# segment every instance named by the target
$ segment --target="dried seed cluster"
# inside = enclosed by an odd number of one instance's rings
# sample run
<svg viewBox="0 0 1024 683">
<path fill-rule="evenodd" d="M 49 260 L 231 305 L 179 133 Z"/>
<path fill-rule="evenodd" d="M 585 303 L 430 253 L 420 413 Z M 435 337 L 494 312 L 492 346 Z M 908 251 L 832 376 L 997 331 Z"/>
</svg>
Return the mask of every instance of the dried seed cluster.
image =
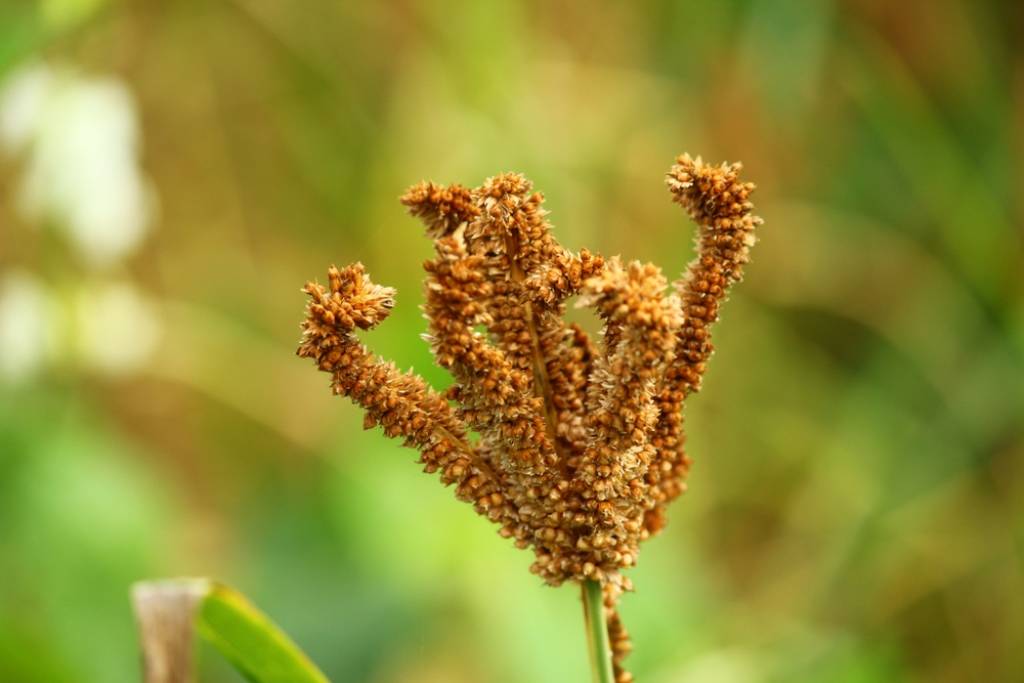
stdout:
<svg viewBox="0 0 1024 683">
<path fill-rule="evenodd" d="M 739 181 L 740 164 L 707 165 L 684 154 L 667 174 L 667 187 L 698 225 L 697 256 L 670 294 L 666 279 L 657 266 L 567 251 L 551 235 L 541 196 L 521 174 L 499 174 L 475 189 L 421 182 L 401 197 L 411 214 L 421 219 L 435 243 L 436 256 L 425 263 L 425 315 L 429 324 L 428 340 L 438 363 L 450 371 L 456 383 L 444 394 L 432 390 L 423 379 L 376 358 L 357 338 L 354 331 L 379 325 L 394 304 L 394 290 L 374 284 L 359 263 L 329 270 L 328 286 L 307 283 L 308 304 L 299 356 L 312 358 L 320 369 L 331 374 L 334 393 L 348 396 L 366 410 L 366 428 L 377 425 L 419 451 L 425 468 L 456 488 L 456 494 L 501 527 L 501 534 L 536 553 L 531 570 L 554 586 L 568 580 L 596 579 L 604 583 L 610 630 L 620 682 L 632 679 L 620 666 L 630 642 L 614 608 L 618 597 L 631 584 L 620 572 L 636 563 L 639 543 L 664 528 L 666 505 L 684 490 L 689 461 L 684 452 L 681 408 L 686 395 L 698 390 L 712 348 L 709 332 L 730 285 L 739 280 L 759 223 L 749 200 L 754 185 Z M 605 327 L 597 344 L 583 330 L 562 320 L 568 297 L 597 311 Z"/>
</svg>

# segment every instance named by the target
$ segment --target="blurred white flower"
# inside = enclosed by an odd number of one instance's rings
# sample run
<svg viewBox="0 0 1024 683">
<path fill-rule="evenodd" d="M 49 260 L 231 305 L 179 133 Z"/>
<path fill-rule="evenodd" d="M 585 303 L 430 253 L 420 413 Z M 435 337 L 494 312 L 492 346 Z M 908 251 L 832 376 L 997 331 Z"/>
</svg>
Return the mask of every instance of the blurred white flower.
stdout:
<svg viewBox="0 0 1024 683">
<path fill-rule="evenodd" d="M 0 380 L 14 383 L 26 379 L 37 372 L 53 353 L 59 334 L 54 298 L 43 283 L 32 275 L 22 272 L 13 272 L 5 275 L 0 283 Z"/>
<path fill-rule="evenodd" d="M 154 196 L 139 164 L 139 135 L 138 116 L 133 99 L 124 84 L 113 78 L 86 78 L 72 72 L 38 64 L 19 69 L 0 89 L 0 140 L 9 152 L 26 154 L 26 167 L 20 189 L 18 207 L 29 221 L 51 221 L 65 231 L 85 258 L 95 265 L 106 265 L 131 253 L 142 240 L 155 208 Z"/>
<path fill-rule="evenodd" d="M 48 67 L 40 64 L 32 64 L 19 70 L 6 81 L 0 94 L 0 143 L 9 154 L 18 153 L 28 146 L 36 134 L 48 94 L 52 89 L 54 75 Z"/>
<path fill-rule="evenodd" d="M 138 369 L 152 356 L 160 339 L 162 328 L 159 315 L 152 303 L 132 285 L 125 283 L 106 283 L 92 289 L 85 289 L 80 292 L 75 303 L 75 322 L 77 351 L 84 364 L 99 372 L 114 375 L 122 375 Z"/>
<path fill-rule="evenodd" d="M 163 332 L 158 310 L 135 286 L 122 282 L 107 282 L 79 287 L 72 297 L 62 296 L 33 275 L 20 271 L 6 274 L 0 281 L 0 382 L 16 383 L 29 379 L 58 357 L 71 358 L 89 370 L 110 375 L 123 375 L 138 369 L 152 357 Z"/>
</svg>

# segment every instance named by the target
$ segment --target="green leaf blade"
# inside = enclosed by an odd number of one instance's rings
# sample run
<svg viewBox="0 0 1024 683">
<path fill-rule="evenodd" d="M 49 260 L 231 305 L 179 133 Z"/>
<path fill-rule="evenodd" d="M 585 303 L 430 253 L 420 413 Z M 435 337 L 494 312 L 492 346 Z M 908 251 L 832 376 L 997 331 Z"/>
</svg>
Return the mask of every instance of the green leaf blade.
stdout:
<svg viewBox="0 0 1024 683">
<path fill-rule="evenodd" d="M 256 683 L 328 683 L 328 679 L 285 633 L 241 594 L 222 584 L 213 584 L 209 593 L 199 607 L 196 623 L 198 634 L 210 643 L 244 675 Z"/>
</svg>

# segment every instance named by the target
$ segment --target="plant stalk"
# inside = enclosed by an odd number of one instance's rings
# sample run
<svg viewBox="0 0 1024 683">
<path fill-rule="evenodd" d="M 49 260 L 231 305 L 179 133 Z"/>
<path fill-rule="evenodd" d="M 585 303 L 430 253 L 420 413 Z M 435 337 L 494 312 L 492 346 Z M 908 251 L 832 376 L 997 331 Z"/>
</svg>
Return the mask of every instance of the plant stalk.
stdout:
<svg viewBox="0 0 1024 683">
<path fill-rule="evenodd" d="M 581 583 L 582 595 L 592 673 L 592 679 L 594 683 L 615 683 L 613 670 L 611 650 L 603 599 L 603 591 L 600 583 L 592 580 L 586 580 Z"/>
</svg>

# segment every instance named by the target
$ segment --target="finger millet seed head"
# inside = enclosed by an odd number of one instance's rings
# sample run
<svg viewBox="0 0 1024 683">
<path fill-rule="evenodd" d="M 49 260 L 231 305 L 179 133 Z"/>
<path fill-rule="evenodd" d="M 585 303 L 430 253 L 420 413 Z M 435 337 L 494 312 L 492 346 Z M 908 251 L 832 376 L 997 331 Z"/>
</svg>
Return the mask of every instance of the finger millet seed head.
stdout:
<svg viewBox="0 0 1024 683">
<path fill-rule="evenodd" d="M 710 331 L 730 286 L 741 278 L 759 220 L 749 199 L 755 185 L 739 180 L 740 164 L 708 165 L 684 154 L 666 175 L 667 188 L 698 226 L 697 255 L 669 293 L 667 280 L 657 266 L 565 250 L 552 236 L 541 196 L 521 174 L 507 173 L 488 179 L 477 189 L 421 182 L 400 198 L 435 242 L 435 257 L 424 263 L 426 335 L 438 364 L 452 372 L 455 384 L 444 393 L 435 392 L 424 380 L 374 356 L 358 339 L 354 329 L 370 330 L 385 319 L 394 303 L 395 290 L 372 283 L 361 263 L 329 269 L 327 287 L 311 282 L 303 289 L 310 296 L 299 353 L 330 374 L 333 391 L 364 407 L 366 428 L 377 426 L 420 452 L 424 468 L 455 487 L 456 496 L 499 525 L 501 534 L 536 554 L 531 570 L 551 585 L 593 579 L 605 585 L 605 601 L 618 681 L 632 680 L 620 666 L 631 645 L 614 607 L 620 594 L 632 586 L 621 571 L 636 563 L 639 543 L 664 528 L 666 505 L 683 492 L 690 461 L 683 450 L 682 405 L 688 394 L 698 391 L 712 349 Z M 595 308 L 605 327 L 597 344 L 582 329 L 563 320 L 567 298 L 579 294 L 578 305 Z"/>
</svg>

